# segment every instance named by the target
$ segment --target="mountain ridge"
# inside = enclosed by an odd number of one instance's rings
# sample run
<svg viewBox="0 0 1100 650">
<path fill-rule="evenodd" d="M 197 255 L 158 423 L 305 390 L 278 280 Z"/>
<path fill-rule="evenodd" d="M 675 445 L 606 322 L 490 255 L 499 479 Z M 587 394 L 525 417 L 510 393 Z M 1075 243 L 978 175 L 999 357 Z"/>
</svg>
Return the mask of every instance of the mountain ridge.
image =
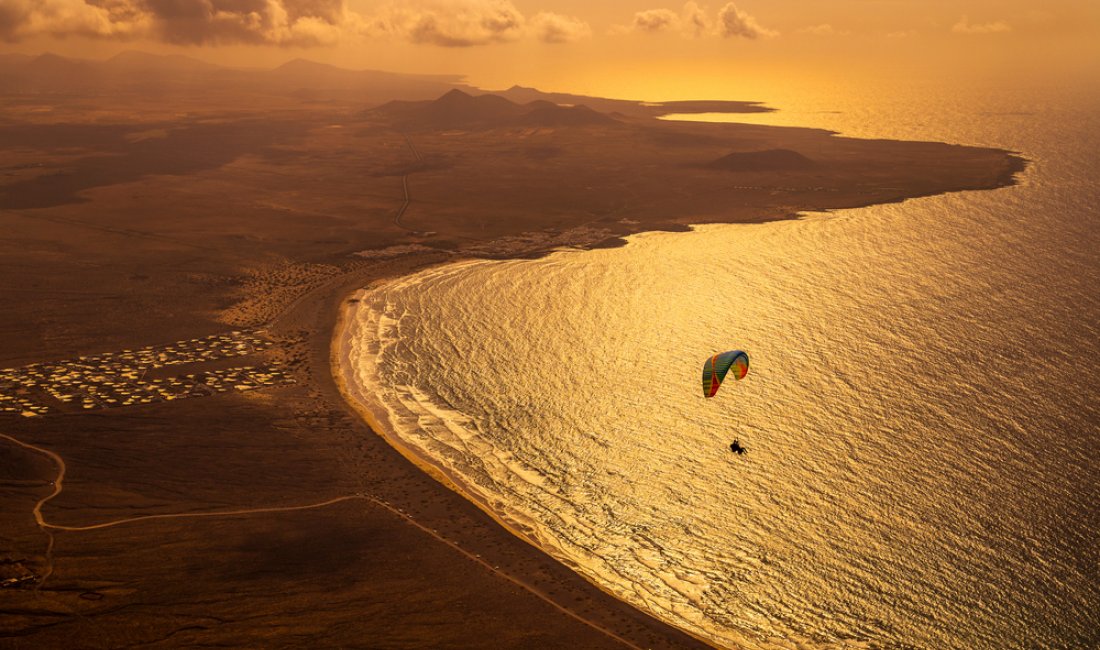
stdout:
<svg viewBox="0 0 1100 650">
<path fill-rule="evenodd" d="M 469 129 L 473 130 L 515 126 L 540 127 L 560 127 L 617 124 L 617 120 L 585 106 L 561 106 L 545 100 L 536 100 L 522 105 L 499 95 L 490 93 L 472 95 L 456 88 L 433 100 L 415 102 L 405 101 L 394 101 L 364 112 L 365 116 L 381 117 L 403 128 L 426 130 Z"/>
</svg>

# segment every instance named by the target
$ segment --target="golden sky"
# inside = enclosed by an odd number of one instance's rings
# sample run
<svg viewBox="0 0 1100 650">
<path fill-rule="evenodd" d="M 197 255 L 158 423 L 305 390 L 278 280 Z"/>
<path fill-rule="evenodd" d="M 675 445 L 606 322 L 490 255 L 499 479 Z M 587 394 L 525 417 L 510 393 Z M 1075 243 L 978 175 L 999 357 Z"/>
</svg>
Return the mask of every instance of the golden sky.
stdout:
<svg viewBox="0 0 1100 650">
<path fill-rule="evenodd" d="M 467 75 L 471 83 L 488 89 L 518 84 L 546 89 L 654 99 L 697 97 L 738 98 L 775 84 L 819 83 L 865 77 L 919 78 L 939 75 L 994 79 L 1003 84 L 1022 77 L 1100 78 L 1100 0 L 811 0 L 746 0 L 712 3 L 651 0 L 233 0 L 0 0 L 0 52 L 54 52 L 72 57 L 105 58 L 124 50 L 177 53 L 224 65 L 271 67 L 300 56 L 349 68 Z"/>
</svg>

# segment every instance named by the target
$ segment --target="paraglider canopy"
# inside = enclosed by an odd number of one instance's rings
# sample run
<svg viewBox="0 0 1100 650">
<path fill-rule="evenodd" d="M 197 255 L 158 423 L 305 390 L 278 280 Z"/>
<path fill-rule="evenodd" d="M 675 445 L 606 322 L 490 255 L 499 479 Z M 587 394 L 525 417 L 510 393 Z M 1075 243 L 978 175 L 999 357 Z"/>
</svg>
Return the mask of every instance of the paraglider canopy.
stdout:
<svg viewBox="0 0 1100 650">
<path fill-rule="evenodd" d="M 740 380 L 748 373 L 749 359 L 745 352 L 738 350 L 717 353 L 705 362 L 702 375 L 702 384 L 704 396 L 709 399 L 715 395 L 728 374 L 732 374 L 735 380 Z"/>
</svg>

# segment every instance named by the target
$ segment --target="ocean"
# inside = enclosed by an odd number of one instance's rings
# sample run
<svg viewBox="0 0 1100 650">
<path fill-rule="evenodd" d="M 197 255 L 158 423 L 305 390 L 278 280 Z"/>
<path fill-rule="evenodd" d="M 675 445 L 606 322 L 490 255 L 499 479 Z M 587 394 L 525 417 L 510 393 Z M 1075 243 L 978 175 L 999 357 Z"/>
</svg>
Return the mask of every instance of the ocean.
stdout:
<svg viewBox="0 0 1100 650">
<path fill-rule="evenodd" d="M 778 113 L 707 118 L 819 127 L 858 137 L 934 140 L 1016 150 L 1032 162 L 1016 187 L 943 195 L 761 224 L 700 226 L 690 233 L 639 233 L 623 248 L 557 252 L 538 260 L 466 261 L 431 269 L 361 293 L 350 313 L 350 373 L 391 435 L 459 480 L 472 497 L 603 589 L 718 646 L 761 648 L 1100 648 L 1100 232 L 1100 95 L 1091 86 L 995 89 L 944 83 L 800 91 L 765 99 Z M 752 360 L 748 376 L 704 400 L 699 379 L 704 359 L 727 349 L 743 349 Z M 750 450 L 742 457 L 729 452 L 733 438 Z"/>
</svg>

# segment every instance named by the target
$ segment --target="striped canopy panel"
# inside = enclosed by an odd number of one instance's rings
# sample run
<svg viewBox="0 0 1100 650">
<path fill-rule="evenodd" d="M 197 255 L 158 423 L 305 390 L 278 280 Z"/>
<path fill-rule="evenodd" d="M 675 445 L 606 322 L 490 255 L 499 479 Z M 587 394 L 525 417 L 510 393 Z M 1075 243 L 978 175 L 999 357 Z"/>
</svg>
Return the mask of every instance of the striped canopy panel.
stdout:
<svg viewBox="0 0 1100 650">
<path fill-rule="evenodd" d="M 745 352 L 738 350 L 734 350 L 716 354 L 706 361 L 703 368 L 702 381 L 703 392 L 705 397 L 709 398 L 715 395 L 726 376 L 732 370 L 732 376 L 737 380 L 741 379 L 748 373 L 749 359 Z"/>
</svg>

